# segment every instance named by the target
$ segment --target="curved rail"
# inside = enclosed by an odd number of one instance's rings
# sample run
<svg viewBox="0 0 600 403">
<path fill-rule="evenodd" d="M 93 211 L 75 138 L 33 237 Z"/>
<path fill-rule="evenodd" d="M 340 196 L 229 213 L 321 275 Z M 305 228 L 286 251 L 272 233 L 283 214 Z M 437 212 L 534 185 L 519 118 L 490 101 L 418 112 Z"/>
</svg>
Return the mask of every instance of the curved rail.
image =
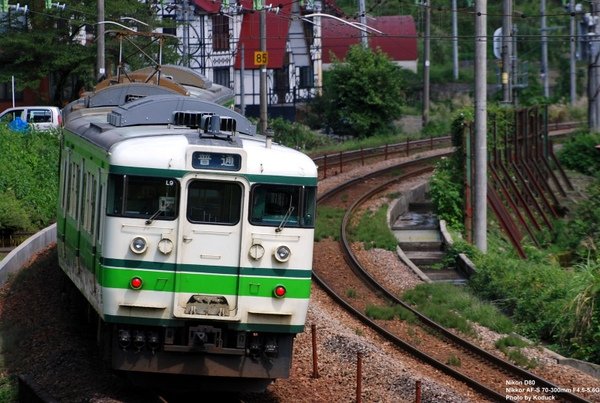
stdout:
<svg viewBox="0 0 600 403">
<path fill-rule="evenodd" d="M 348 263 L 355 272 L 368 283 L 370 287 L 394 304 L 400 305 L 416 316 L 423 324 L 452 342 L 471 353 L 476 354 L 499 368 L 528 380 L 534 380 L 536 385 L 557 392 L 553 395 L 576 402 L 587 402 L 583 398 L 566 391 L 562 388 L 534 374 L 496 356 L 449 331 L 444 327 L 421 313 L 397 297 L 390 291 L 377 282 L 362 266 L 352 251 L 348 240 L 346 228 L 353 213 L 359 206 L 391 184 L 397 182 L 415 174 L 411 173 L 406 176 L 395 178 L 365 193 L 348 208 L 344 216 L 341 227 L 342 250 Z M 471 386 L 476 390 L 491 397 L 504 400 L 507 396 L 496 392 L 433 358 L 420 351 L 419 356 L 425 355 L 428 362 Z M 411 345 L 410 351 L 416 350 Z M 407 345 L 402 340 L 401 345 Z"/>
</svg>

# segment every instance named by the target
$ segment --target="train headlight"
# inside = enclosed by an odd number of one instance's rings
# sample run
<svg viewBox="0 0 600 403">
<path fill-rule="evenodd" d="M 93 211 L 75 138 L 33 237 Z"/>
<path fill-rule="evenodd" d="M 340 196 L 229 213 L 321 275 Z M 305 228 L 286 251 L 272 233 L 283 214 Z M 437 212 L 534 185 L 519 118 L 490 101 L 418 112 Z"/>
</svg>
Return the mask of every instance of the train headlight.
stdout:
<svg viewBox="0 0 600 403">
<path fill-rule="evenodd" d="M 265 250 L 263 246 L 259 244 L 253 244 L 250 248 L 249 253 L 250 257 L 255 260 L 257 260 L 261 259 L 264 255 Z"/>
<path fill-rule="evenodd" d="M 130 244 L 130 248 L 133 253 L 138 254 L 142 254 L 146 251 L 148 247 L 148 243 L 146 239 L 146 238 L 140 236 L 133 238 L 133 239 Z"/>
<path fill-rule="evenodd" d="M 291 251 L 288 246 L 282 245 L 278 247 L 277 247 L 275 251 L 274 252 L 274 256 L 276 260 L 283 263 L 288 261 L 291 255 Z"/>
<path fill-rule="evenodd" d="M 158 248 L 161 253 L 166 255 L 170 254 L 173 250 L 173 243 L 170 239 L 166 238 L 164 238 L 160 240 L 158 244 Z"/>
</svg>

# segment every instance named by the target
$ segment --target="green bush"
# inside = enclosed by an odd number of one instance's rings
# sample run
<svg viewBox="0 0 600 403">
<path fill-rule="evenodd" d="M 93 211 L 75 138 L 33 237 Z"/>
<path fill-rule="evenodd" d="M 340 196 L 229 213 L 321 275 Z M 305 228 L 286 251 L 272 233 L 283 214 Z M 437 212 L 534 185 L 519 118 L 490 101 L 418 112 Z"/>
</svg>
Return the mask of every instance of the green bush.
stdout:
<svg viewBox="0 0 600 403">
<path fill-rule="evenodd" d="M 435 209 L 437 216 L 441 219 L 446 220 L 449 226 L 458 229 L 463 228 L 464 214 L 464 199 L 462 182 L 457 181 L 457 177 L 460 173 L 454 158 L 443 158 L 437 164 L 433 175 L 430 181 L 430 187 L 429 194 Z"/>
<path fill-rule="evenodd" d="M 331 144 L 332 142 L 327 136 L 318 134 L 301 124 L 294 122 L 293 123 L 281 118 L 277 118 L 270 121 L 270 125 L 274 132 L 274 140 L 279 143 L 292 148 L 300 150 L 305 150 L 323 147 Z"/>
<path fill-rule="evenodd" d="M 344 60 L 334 60 L 332 67 L 324 77 L 323 99 L 324 115 L 327 124 L 337 135 L 348 135 L 360 138 L 369 137 L 373 135 L 393 132 L 393 121 L 401 117 L 402 106 L 404 102 L 403 82 L 399 67 L 394 64 L 385 53 L 380 50 L 374 52 L 359 45 L 351 46 Z"/>
<path fill-rule="evenodd" d="M 0 194 L 0 231 L 12 232 L 21 231 L 29 231 L 33 229 L 33 225 L 31 222 L 29 213 L 23 205 L 15 196 L 13 192 L 10 190 Z"/>
<path fill-rule="evenodd" d="M 600 310 L 598 305 L 600 301 L 600 261 L 596 258 L 575 266 L 575 272 L 566 287 L 567 289 L 562 312 L 563 324 L 559 329 L 559 338 L 562 344 L 568 346 L 568 351 L 573 357 L 598 363 L 600 362 Z"/>
<path fill-rule="evenodd" d="M 580 132 L 570 137 L 568 141 L 564 143 L 562 148 L 557 154 L 561 164 L 563 167 L 574 170 L 587 175 L 596 175 L 600 170 L 600 156 L 598 151 L 595 147 L 600 143 L 600 133 L 594 133 Z"/>
<path fill-rule="evenodd" d="M 12 132 L 5 128 L 0 128 L 0 164 L 3 168 L 0 172 L 0 229 L 5 229 L 13 231 L 27 231 L 33 228 L 42 228 L 55 220 L 58 190 L 59 133 L 54 131 L 44 132 L 33 132 L 25 134 Z"/>
</svg>

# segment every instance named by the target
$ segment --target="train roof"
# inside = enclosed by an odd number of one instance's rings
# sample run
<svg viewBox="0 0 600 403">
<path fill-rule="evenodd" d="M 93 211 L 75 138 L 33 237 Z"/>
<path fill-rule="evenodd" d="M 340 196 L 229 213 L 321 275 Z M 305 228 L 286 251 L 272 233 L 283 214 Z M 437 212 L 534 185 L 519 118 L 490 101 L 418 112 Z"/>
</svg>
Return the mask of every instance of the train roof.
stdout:
<svg viewBox="0 0 600 403">
<path fill-rule="evenodd" d="M 317 174 L 315 164 L 309 157 L 298 151 L 274 143 L 268 147 L 266 138 L 255 134 L 256 129 L 247 118 L 230 109 L 213 103 L 174 94 L 150 95 L 119 106 L 107 106 L 75 109 L 70 113 L 64 129 L 81 137 L 111 154 L 111 164 L 181 170 L 186 170 L 185 160 L 181 158 L 180 151 L 188 145 L 208 146 L 225 152 L 236 149 L 244 150 L 245 158 L 245 173 L 265 175 L 315 178 Z"/>
<path fill-rule="evenodd" d="M 244 116 L 226 107 L 211 102 L 189 97 L 166 93 L 161 89 L 161 95 L 146 95 L 133 101 L 126 102 L 132 87 L 130 83 L 127 90 L 116 87 L 108 94 L 101 92 L 93 97 L 88 98 L 86 102 L 72 107 L 65 121 L 65 129 L 80 135 L 96 145 L 108 151 L 116 143 L 133 136 L 148 136 L 154 131 L 157 135 L 164 131 L 164 127 L 183 127 L 195 128 L 217 137 L 221 134 L 232 138 L 235 133 L 255 135 L 256 127 Z M 116 130 L 117 128 L 145 127 L 144 131 L 126 130 Z M 151 130 L 150 126 L 162 127 L 162 131 Z M 141 93 L 139 88 L 135 90 L 137 94 Z"/>
</svg>

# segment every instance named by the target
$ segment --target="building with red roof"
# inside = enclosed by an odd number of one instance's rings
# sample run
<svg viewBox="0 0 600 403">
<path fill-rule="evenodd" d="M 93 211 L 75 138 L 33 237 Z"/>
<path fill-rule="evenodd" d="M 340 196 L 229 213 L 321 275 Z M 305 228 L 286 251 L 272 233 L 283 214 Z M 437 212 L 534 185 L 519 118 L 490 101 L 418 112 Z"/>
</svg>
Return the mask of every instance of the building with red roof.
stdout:
<svg viewBox="0 0 600 403">
<path fill-rule="evenodd" d="M 348 20 L 342 22 L 339 16 L 325 16 L 313 10 L 321 8 L 321 4 L 299 1 L 272 6 L 266 3 L 266 31 L 268 111 L 271 116 L 283 114 L 293 120 L 295 105 L 315 96 L 322 82 L 322 71 L 328 67 L 333 57 L 342 60 L 351 45 L 360 43 L 361 31 Z M 180 39 L 183 65 L 192 68 L 214 82 L 234 89 L 236 106 L 243 107 L 248 115 L 258 116 L 260 99 L 259 88 L 261 65 L 256 63 L 260 50 L 260 12 L 255 10 L 253 0 L 240 0 L 236 3 L 231 3 L 227 0 L 191 0 L 190 4 L 193 9 L 188 15 L 187 23 L 181 23 L 181 12 L 175 7 L 159 9 L 159 14 L 164 18 L 174 18 L 177 22 L 176 34 Z M 417 59 L 417 39 L 415 23 L 411 16 L 387 16 L 368 19 L 368 24 L 371 28 L 368 39 L 369 46 L 373 49 L 379 48 L 400 66 L 416 71 Z M 340 13 L 331 0 L 326 0 L 324 5 L 329 12 Z"/>
<path fill-rule="evenodd" d="M 368 19 L 368 26 L 373 29 L 368 37 L 369 47 L 374 50 L 379 49 L 390 57 L 390 59 L 400 66 L 416 72 L 418 56 L 417 51 L 417 35 L 415 22 L 412 16 L 382 16 Z M 350 46 L 360 44 L 361 40 L 361 31 L 349 25 L 333 19 L 322 18 L 322 45 L 323 49 L 322 56 L 324 70 L 331 64 L 333 58 L 343 60 Z M 352 23 L 357 21 L 347 20 Z"/>
</svg>

